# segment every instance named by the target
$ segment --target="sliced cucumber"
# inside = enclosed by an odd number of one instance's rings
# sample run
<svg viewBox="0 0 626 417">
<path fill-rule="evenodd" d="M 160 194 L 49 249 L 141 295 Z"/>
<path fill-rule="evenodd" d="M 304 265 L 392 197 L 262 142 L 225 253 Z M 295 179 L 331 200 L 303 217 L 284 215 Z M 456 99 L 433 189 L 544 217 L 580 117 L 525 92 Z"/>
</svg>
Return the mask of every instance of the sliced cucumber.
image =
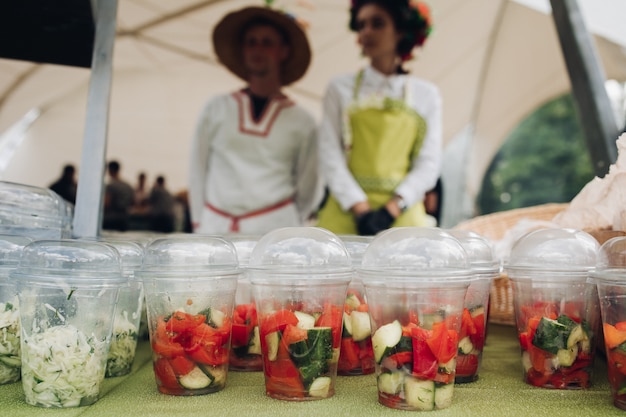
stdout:
<svg viewBox="0 0 626 417">
<path fill-rule="evenodd" d="M 253 334 L 250 340 L 248 347 L 248 354 L 255 354 L 259 355 L 263 352 L 261 350 L 260 339 L 259 328 L 260 327 L 256 326 L 253 329 Z"/>
<path fill-rule="evenodd" d="M 436 385 L 435 391 L 435 395 L 434 399 L 435 405 L 435 409 L 441 409 L 449 407 L 452 403 L 454 387 L 453 383 L 437 386 Z"/>
<path fill-rule="evenodd" d="M 315 327 L 308 330 L 307 337 L 307 342 L 310 354 L 310 361 L 329 361 L 333 356 L 333 344 L 332 329 L 329 327 Z"/>
<path fill-rule="evenodd" d="M 420 318 L 420 327 L 427 329 L 432 329 L 433 324 L 443 321 L 444 321 L 445 317 L 445 313 L 443 312 L 434 312 L 436 313 L 423 314 Z"/>
<path fill-rule="evenodd" d="M 402 336 L 402 327 L 399 321 L 397 320 L 379 327 L 372 337 L 372 343 L 376 362 L 380 363 L 387 348 L 392 347 L 398 344 Z"/>
<path fill-rule="evenodd" d="M 180 385 L 188 389 L 200 389 L 208 387 L 211 383 L 212 379 L 207 376 L 200 368 L 196 366 L 187 374 L 180 377 L 179 380 Z"/>
<path fill-rule="evenodd" d="M 390 373 L 383 373 L 379 375 L 377 380 L 378 386 L 378 390 L 391 395 L 395 395 L 399 394 L 402 388 L 404 381 L 405 376 L 404 372 L 392 372 Z"/>
<path fill-rule="evenodd" d="M 459 340 L 458 347 L 458 352 L 462 354 L 470 354 L 474 347 L 469 337 L 470 336 L 466 336 Z"/>
<path fill-rule="evenodd" d="M 357 296 L 354 294 L 350 294 L 346 297 L 345 304 L 346 306 L 353 310 L 357 308 L 357 307 L 361 305 L 361 303 Z"/>
<path fill-rule="evenodd" d="M 569 348 L 565 349 L 559 349 L 556 356 L 558 360 L 559 365 L 567 367 L 571 366 L 574 362 L 578 354 L 578 347 L 575 343 L 575 345 Z"/>
<path fill-rule="evenodd" d="M 524 351 L 522 355 L 522 364 L 525 372 L 527 372 L 532 368 L 532 364 L 529 353 L 526 351 Z"/>
<path fill-rule="evenodd" d="M 210 325 L 215 328 L 219 328 L 224 324 L 224 320 L 226 316 L 225 313 L 217 309 L 208 307 L 199 313 L 206 315 L 206 323 Z"/>
<path fill-rule="evenodd" d="M 331 377 L 319 377 L 314 379 L 310 386 L 309 391 L 309 396 L 319 398 L 323 398 L 327 397 L 330 389 L 331 381 Z"/>
<path fill-rule="evenodd" d="M 581 350 L 585 353 L 589 353 L 591 349 L 590 342 L 588 335 L 584 329 L 582 325 L 578 324 L 573 328 L 568 337 L 567 342 L 567 347 L 570 348 L 576 346 L 579 342 Z"/>
<path fill-rule="evenodd" d="M 475 307 L 470 311 L 470 314 L 473 319 L 474 318 L 482 314 L 485 314 L 485 310 L 484 306 L 480 305 Z"/>
<path fill-rule="evenodd" d="M 352 331 L 351 333 L 355 342 L 364 340 L 371 335 L 371 326 L 370 322 L 369 313 L 365 312 L 353 311 L 350 316 L 351 322 Z"/>
<path fill-rule="evenodd" d="M 456 368 L 456 358 L 451 358 L 448 362 L 444 363 L 439 363 L 438 366 L 439 372 L 443 373 L 450 374 L 454 372 Z"/>
<path fill-rule="evenodd" d="M 316 321 L 315 317 L 309 314 L 302 312 L 298 311 L 294 311 L 294 313 L 298 319 L 298 322 L 296 326 L 299 328 L 305 329 L 309 329 L 314 327 L 315 325 L 315 321 Z"/>
<path fill-rule="evenodd" d="M 209 371 L 211 375 L 213 378 L 211 385 L 214 386 L 224 386 L 226 382 L 227 373 L 226 368 L 222 366 L 223 367 L 219 367 L 213 368 Z"/>
<path fill-rule="evenodd" d="M 277 359 L 277 355 L 279 346 L 280 339 L 279 332 L 275 330 L 275 332 L 270 333 L 265 336 L 265 341 L 267 345 L 268 359 L 270 361 L 274 361 Z"/>
<path fill-rule="evenodd" d="M 412 377 L 407 377 L 405 380 L 404 387 L 405 399 L 407 404 L 421 411 L 433 410 L 435 403 L 435 385 L 433 380 L 422 380 Z"/>
<path fill-rule="evenodd" d="M 348 337 L 352 336 L 352 321 L 351 316 L 344 312 L 343 315 L 343 337 Z"/>
</svg>

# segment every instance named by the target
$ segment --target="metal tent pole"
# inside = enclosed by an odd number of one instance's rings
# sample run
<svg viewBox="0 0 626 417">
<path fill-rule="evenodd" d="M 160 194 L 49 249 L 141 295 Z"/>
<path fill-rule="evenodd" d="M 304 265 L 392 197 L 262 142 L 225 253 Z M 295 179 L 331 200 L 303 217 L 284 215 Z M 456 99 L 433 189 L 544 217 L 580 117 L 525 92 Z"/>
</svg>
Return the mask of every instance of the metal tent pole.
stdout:
<svg viewBox="0 0 626 417">
<path fill-rule="evenodd" d="M 611 163 L 616 160 L 617 152 L 615 142 L 619 134 L 618 128 L 604 84 L 605 80 L 605 75 L 590 35 L 585 25 L 576 0 L 550 0 L 552 8 L 552 13 L 572 86 L 572 90 L 594 168 L 595 174 L 601 177 L 606 174 Z"/>
<path fill-rule="evenodd" d="M 118 0 L 92 0 L 92 8 L 95 12 L 95 37 L 89 91 L 87 101 L 87 109 L 75 210 L 73 224 L 73 237 L 95 237 L 99 235 L 101 226 L 103 199 L 103 193 L 108 124 L 110 93 L 112 77 L 112 64 L 116 25 L 116 17 Z"/>
</svg>

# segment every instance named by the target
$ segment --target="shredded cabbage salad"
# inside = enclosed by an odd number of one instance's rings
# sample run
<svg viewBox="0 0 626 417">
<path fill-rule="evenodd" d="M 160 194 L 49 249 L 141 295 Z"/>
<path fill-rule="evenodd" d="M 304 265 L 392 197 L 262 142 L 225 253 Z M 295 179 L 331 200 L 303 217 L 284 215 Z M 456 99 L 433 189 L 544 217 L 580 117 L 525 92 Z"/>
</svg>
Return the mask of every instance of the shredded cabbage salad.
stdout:
<svg viewBox="0 0 626 417">
<path fill-rule="evenodd" d="M 19 311 L 17 307 L 17 296 L 12 302 L 0 303 L 0 384 L 4 384 L 16 382 L 20 379 L 20 368 L 21 364 L 20 351 L 20 330 Z"/>
<path fill-rule="evenodd" d="M 45 407 L 73 407 L 91 404 L 96 401 L 99 393 L 100 384 L 104 377 L 107 349 L 107 343 L 103 341 L 98 341 L 93 337 L 88 337 L 73 325 L 62 325 L 49 328 L 39 333 L 35 333 L 25 339 L 22 354 L 22 382 L 27 404 Z"/>
<path fill-rule="evenodd" d="M 107 360 L 106 377 L 114 377 L 128 374 L 130 372 L 135 355 L 137 343 L 138 335 L 137 327 L 128 320 L 128 314 L 125 310 L 122 315 L 118 315 L 114 321 L 113 337 L 112 338 Z"/>
</svg>

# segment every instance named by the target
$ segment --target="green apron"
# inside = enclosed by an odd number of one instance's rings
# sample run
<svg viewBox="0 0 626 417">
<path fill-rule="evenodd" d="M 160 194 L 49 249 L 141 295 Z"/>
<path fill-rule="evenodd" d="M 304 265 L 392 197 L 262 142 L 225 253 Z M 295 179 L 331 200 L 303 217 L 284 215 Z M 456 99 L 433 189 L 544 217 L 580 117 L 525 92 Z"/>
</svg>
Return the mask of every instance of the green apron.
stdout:
<svg viewBox="0 0 626 417">
<path fill-rule="evenodd" d="M 355 83 L 352 105 L 348 108 L 345 123 L 346 127 L 343 138 L 347 158 L 348 168 L 365 193 L 372 209 L 377 210 L 393 198 L 396 189 L 410 170 L 412 162 L 419 152 L 426 134 L 426 122 L 418 113 L 406 104 L 406 84 L 403 100 L 395 100 L 390 98 L 358 100 L 358 91 L 362 82 L 363 71 L 359 71 Z M 319 213 L 318 225 L 337 234 L 358 234 L 353 214 L 342 209 L 332 193 Z M 412 206 L 395 220 L 392 227 L 409 226 L 423 226 L 427 224 L 423 202 L 420 201 Z"/>
</svg>

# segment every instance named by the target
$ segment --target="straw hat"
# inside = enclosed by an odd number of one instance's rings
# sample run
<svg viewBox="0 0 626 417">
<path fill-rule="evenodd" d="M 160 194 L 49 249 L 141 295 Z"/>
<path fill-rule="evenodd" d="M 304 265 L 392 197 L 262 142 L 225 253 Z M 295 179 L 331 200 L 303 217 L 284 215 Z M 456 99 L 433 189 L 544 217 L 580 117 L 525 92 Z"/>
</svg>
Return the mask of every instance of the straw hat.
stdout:
<svg viewBox="0 0 626 417">
<path fill-rule="evenodd" d="M 241 51 L 242 47 L 240 43 L 241 32 L 247 23 L 254 19 L 259 18 L 270 21 L 283 30 L 287 35 L 290 48 L 290 53 L 283 66 L 281 76 L 283 85 L 291 84 L 302 77 L 308 68 L 311 58 L 311 52 L 307 38 L 301 27 L 296 23 L 295 19 L 285 14 L 266 7 L 247 7 L 237 11 L 229 13 L 216 25 L 212 37 L 214 49 L 221 63 L 226 66 L 229 70 L 240 78 L 246 80 L 247 75 Z"/>
</svg>

